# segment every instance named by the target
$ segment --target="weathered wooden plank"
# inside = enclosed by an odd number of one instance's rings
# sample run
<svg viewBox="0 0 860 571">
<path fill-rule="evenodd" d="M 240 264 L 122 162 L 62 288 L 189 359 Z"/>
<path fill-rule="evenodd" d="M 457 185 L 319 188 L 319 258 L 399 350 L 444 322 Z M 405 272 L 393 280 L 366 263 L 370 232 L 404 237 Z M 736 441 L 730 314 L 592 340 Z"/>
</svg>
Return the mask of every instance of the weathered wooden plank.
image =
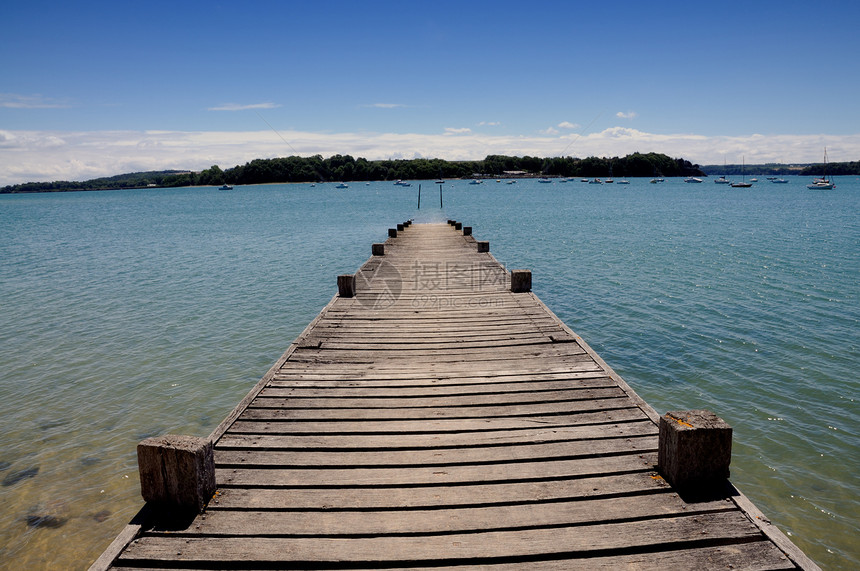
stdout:
<svg viewBox="0 0 860 571">
<path fill-rule="evenodd" d="M 657 435 L 568 442 L 526 443 L 464 448 L 434 448 L 418 450 L 404 450 L 314 451 L 293 450 L 287 451 L 266 449 L 260 450 L 233 450 L 219 449 L 215 457 L 216 465 L 223 468 L 239 466 L 326 466 L 330 467 L 393 466 L 405 466 L 418 464 L 426 466 L 470 465 L 484 463 L 583 457 L 634 452 L 652 452 L 657 450 Z"/>
<path fill-rule="evenodd" d="M 298 450 L 303 449 L 328 450 L 366 449 L 371 450 L 385 449 L 390 450 L 400 449 L 411 450 L 423 448 L 456 447 L 471 447 L 523 443 L 535 443 L 600 439 L 657 435 L 657 429 L 649 420 L 605 425 L 556 426 L 551 428 L 531 428 L 515 430 L 502 430 L 459 432 L 447 434 L 430 433 L 414 434 L 402 433 L 362 435 L 334 434 L 290 435 L 246 435 L 230 432 L 217 443 L 216 451 L 232 449 Z"/>
<path fill-rule="evenodd" d="M 608 376 L 591 374 L 590 378 L 571 379 L 548 381 L 521 379 L 516 381 L 498 382 L 491 380 L 480 382 L 453 384 L 443 384 L 434 379 L 421 386 L 393 382 L 347 381 L 333 381 L 329 380 L 320 382 L 298 381 L 272 381 L 259 395 L 269 397 L 285 397 L 304 398 L 327 397 L 358 397 L 381 398 L 397 397 L 401 398 L 442 396 L 496 394 L 536 393 L 553 391 L 617 387 Z"/>
<path fill-rule="evenodd" d="M 413 486 L 479 482 L 485 483 L 552 479 L 565 477 L 605 475 L 647 471 L 652 471 L 656 463 L 656 454 L 651 452 L 606 457 L 586 458 L 571 460 L 548 460 L 529 462 L 500 463 L 474 466 L 427 467 L 423 466 L 388 468 L 301 468 L 285 467 L 281 469 L 271 468 L 216 468 L 216 477 L 220 486 L 343 487 L 376 486 Z"/>
<path fill-rule="evenodd" d="M 327 348 L 322 344 L 300 346 L 293 355 L 291 360 L 295 362 L 326 361 L 338 360 L 348 362 L 355 360 L 359 362 L 370 362 L 386 360 L 393 364 L 402 361 L 408 361 L 413 364 L 428 362 L 438 363 L 440 359 L 444 361 L 488 361 L 511 360 L 515 355 L 525 358 L 546 360 L 550 359 L 557 363 L 572 361 L 577 362 L 590 360 L 586 353 L 574 343 L 564 343 L 560 344 L 542 341 L 535 343 L 511 344 L 490 347 L 472 346 L 457 347 L 453 353 L 450 347 L 430 348 L 399 348 L 391 346 L 377 347 L 372 346 L 365 349 Z"/>
<path fill-rule="evenodd" d="M 325 397 L 321 396 L 301 397 L 293 395 L 281 396 L 263 391 L 251 405 L 256 408 L 417 408 L 469 407 L 499 405 L 522 405 L 535 403 L 568 402 L 578 400 L 590 400 L 623 397 L 624 393 L 617 387 L 550 390 L 538 392 L 494 393 L 484 393 L 430 397 L 392 395 L 387 397 L 374 395 Z"/>
<path fill-rule="evenodd" d="M 348 368 L 342 364 L 317 363 L 312 369 L 303 363 L 290 362 L 284 363 L 278 370 L 274 378 L 280 379 L 324 379 L 328 377 L 334 380 L 346 379 L 363 380 L 414 380 L 434 379 L 438 381 L 463 379 L 492 378 L 507 376 L 528 377 L 539 379 L 543 375 L 561 375 L 556 378 L 576 378 L 572 375 L 598 372 L 607 376 L 606 370 L 591 360 L 585 359 L 572 363 L 549 363 L 539 360 L 530 360 L 526 369 L 523 359 L 515 359 L 505 363 L 497 361 L 492 363 L 493 367 L 479 368 L 473 363 L 465 362 L 446 362 L 442 365 L 431 363 L 416 367 L 407 367 L 408 363 L 391 366 L 375 363 L 369 366 Z M 517 369 L 510 365 L 521 365 Z"/>
<path fill-rule="evenodd" d="M 747 571 L 785 571 L 797 568 L 772 543 L 765 541 L 754 541 L 723 546 L 688 548 L 668 547 L 669 551 L 650 551 L 634 554 L 592 557 L 578 557 L 573 554 L 557 554 L 555 559 L 533 557 L 524 561 L 465 563 L 458 565 L 436 565 L 428 567 L 422 565 L 405 567 L 399 566 L 385 567 L 391 571 L 490 571 L 561 571 L 634 569 L 638 571 L 663 571 L 667 569 L 685 569 L 718 570 L 743 569 Z M 152 568 L 121 565 L 113 568 L 119 571 L 165 571 L 168 567 Z M 354 568 L 326 562 L 326 569 L 339 570 Z M 202 571 L 202 567 L 186 567 L 182 569 L 198 569 Z"/>
<path fill-rule="evenodd" d="M 612 498 L 602 498 L 576 501 L 534 502 L 488 507 L 479 505 L 462 508 L 444 508 L 428 510 L 340 510 L 332 509 L 305 511 L 243 511 L 208 510 L 205 518 L 198 518 L 185 534 L 190 537 L 212 535 L 237 536 L 300 536 L 319 535 L 323 536 L 383 535 L 458 533 L 532 527 L 591 525 L 619 520 L 650 519 L 695 514 L 706 516 L 719 512 L 737 511 L 735 505 L 724 500 L 688 504 L 673 494 L 664 493 Z"/>
<path fill-rule="evenodd" d="M 539 427 L 559 427 L 586 424 L 595 424 L 647 419 L 646 415 L 638 408 L 631 407 L 609 410 L 591 411 L 545 416 L 494 418 L 436 419 L 382 421 L 377 419 L 330 422 L 316 420 L 300 421 L 281 419 L 238 420 L 231 426 L 231 433 L 242 434 L 318 434 L 322 435 L 339 434 L 406 434 L 447 433 L 525 429 Z"/>
<path fill-rule="evenodd" d="M 239 418 L 243 420 L 290 420 L 301 421 L 320 420 L 337 421 L 362 420 L 391 420 L 457 418 L 477 418 L 519 416 L 535 416 L 627 408 L 631 406 L 631 400 L 627 396 L 619 398 L 606 398 L 598 400 L 569 400 L 558 402 L 481 406 L 483 405 L 437 408 L 417 408 L 411 407 L 376 409 L 366 408 L 324 409 L 274 408 L 258 408 L 256 399 Z"/>
<path fill-rule="evenodd" d="M 399 535 L 375 537 L 354 537 L 348 540 L 325 537 L 229 537 L 204 538 L 149 535 L 139 538 L 119 558 L 131 562 L 142 559 L 148 559 L 156 562 L 178 560 L 193 562 L 215 561 L 270 562 L 313 562 L 326 561 L 382 563 L 411 561 L 417 564 L 475 559 L 491 561 L 504 559 L 577 553 L 581 555 L 591 552 L 602 555 L 611 550 L 624 552 L 634 548 L 653 550 L 661 546 L 680 544 L 688 548 L 697 543 L 710 547 L 716 542 L 758 540 L 762 535 L 740 512 L 710 514 L 586 526 L 559 527 L 478 533 L 431 535 Z"/>
<path fill-rule="evenodd" d="M 291 509 L 397 509 L 446 506 L 505 505 L 530 502 L 546 502 L 601 497 L 616 497 L 637 494 L 641 495 L 666 492 L 669 486 L 656 472 L 635 472 L 616 475 L 566 478 L 526 482 L 506 482 L 491 484 L 465 484 L 453 486 L 389 487 L 381 488 L 256 488 L 223 487 L 210 505 L 210 510 L 225 509 L 259 510 L 264 509 L 280 510 Z"/>
</svg>

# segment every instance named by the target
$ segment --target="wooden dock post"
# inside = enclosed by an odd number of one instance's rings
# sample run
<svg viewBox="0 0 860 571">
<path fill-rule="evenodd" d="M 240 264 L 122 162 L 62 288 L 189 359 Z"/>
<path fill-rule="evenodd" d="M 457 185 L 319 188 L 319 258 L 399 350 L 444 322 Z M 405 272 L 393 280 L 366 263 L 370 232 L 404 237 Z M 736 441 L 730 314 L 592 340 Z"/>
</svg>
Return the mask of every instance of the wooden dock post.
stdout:
<svg viewBox="0 0 860 571">
<path fill-rule="evenodd" d="M 455 225 L 454 224 L 456 230 L 462 230 L 462 223 L 460 222 L 456 222 Z"/>
<path fill-rule="evenodd" d="M 137 449 L 141 488 L 141 493 L 145 501 L 151 502 L 160 508 L 178 512 L 200 513 L 214 494 L 216 489 L 214 456 L 212 443 L 208 439 L 179 435 L 167 435 L 145 439 L 137 445 Z"/>
<path fill-rule="evenodd" d="M 516 293 L 525 293 L 531 291 L 532 280 L 531 271 L 529 270 L 511 270 L 511 292 Z"/>
<path fill-rule="evenodd" d="M 404 224 L 398 224 L 397 223 L 396 228 L 398 232 L 403 231 L 405 227 Z"/>
<path fill-rule="evenodd" d="M 485 253 L 489 252 L 489 241 L 477 241 L 477 251 L 480 253 Z"/>
<path fill-rule="evenodd" d="M 659 423 L 658 456 L 658 470 L 669 483 L 681 491 L 697 493 L 705 493 L 718 487 L 728 479 L 731 456 L 732 429 L 727 423 L 710 411 L 702 410 L 671 411 L 662 416 Z"/>
<path fill-rule="evenodd" d="M 471 236 L 472 234 L 472 227 L 470 226 L 464 226 L 462 230 L 463 230 L 463 235 L 466 236 Z"/>
<path fill-rule="evenodd" d="M 339 297 L 348 298 L 354 297 L 356 288 L 356 279 L 354 274 L 347 274 L 345 275 L 339 275 L 337 279 L 338 289 Z"/>
<path fill-rule="evenodd" d="M 395 228 L 389 228 L 388 231 L 388 236 L 392 238 L 397 237 L 397 229 Z"/>
<path fill-rule="evenodd" d="M 376 243 L 372 244 L 372 255 L 375 256 L 383 256 L 384 254 L 384 244 L 382 243 Z"/>
</svg>

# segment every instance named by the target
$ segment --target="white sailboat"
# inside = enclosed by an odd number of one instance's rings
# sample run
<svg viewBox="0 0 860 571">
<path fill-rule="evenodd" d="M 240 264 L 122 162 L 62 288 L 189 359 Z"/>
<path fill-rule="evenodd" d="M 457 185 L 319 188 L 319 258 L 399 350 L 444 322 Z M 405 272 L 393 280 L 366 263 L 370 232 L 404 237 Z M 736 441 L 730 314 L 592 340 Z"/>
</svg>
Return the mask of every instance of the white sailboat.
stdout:
<svg viewBox="0 0 860 571">
<path fill-rule="evenodd" d="M 732 182 L 730 187 L 737 188 L 749 188 L 753 185 L 751 182 L 745 182 L 745 175 L 744 171 L 745 167 L 745 156 L 742 160 L 742 182 Z"/>
<path fill-rule="evenodd" d="M 722 175 L 718 178 L 714 180 L 715 184 L 731 184 L 731 181 L 726 178 L 724 173 L 723 175 Z M 725 156 L 724 158 L 724 172 L 726 167 L 725 160 Z"/>
<path fill-rule="evenodd" d="M 813 183 L 806 186 L 808 189 L 812 189 L 829 190 L 835 188 L 835 183 L 833 183 L 832 179 L 828 179 L 826 170 L 827 166 L 827 159 L 826 148 L 825 146 L 824 155 L 824 173 L 822 177 L 814 179 Z"/>
</svg>

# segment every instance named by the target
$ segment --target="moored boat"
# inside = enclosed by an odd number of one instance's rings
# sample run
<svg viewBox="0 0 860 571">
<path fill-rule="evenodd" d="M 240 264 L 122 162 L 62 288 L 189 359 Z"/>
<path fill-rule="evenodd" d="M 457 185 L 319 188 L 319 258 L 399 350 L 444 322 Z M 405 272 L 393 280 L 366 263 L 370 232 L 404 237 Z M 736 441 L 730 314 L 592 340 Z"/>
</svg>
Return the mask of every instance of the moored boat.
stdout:
<svg viewBox="0 0 860 571">
<path fill-rule="evenodd" d="M 752 187 L 752 182 L 746 182 L 745 177 L 744 171 L 745 165 L 745 157 L 742 161 L 742 182 L 732 182 L 730 187 L 737 188 L 748 188 Z"/>
<path fill-rule="evenodd" d="M 825 147 L 824 154 L 824 164 L 823 169 L 824 173 L 822 177 L 814 179 L 812 183 L 807 185 L 807 189 L 827 190 L 831 190 L 836 186 L 832 179 L 828 179 L 826 170 L 827 168 L 827 153 Z"/>
</svg>

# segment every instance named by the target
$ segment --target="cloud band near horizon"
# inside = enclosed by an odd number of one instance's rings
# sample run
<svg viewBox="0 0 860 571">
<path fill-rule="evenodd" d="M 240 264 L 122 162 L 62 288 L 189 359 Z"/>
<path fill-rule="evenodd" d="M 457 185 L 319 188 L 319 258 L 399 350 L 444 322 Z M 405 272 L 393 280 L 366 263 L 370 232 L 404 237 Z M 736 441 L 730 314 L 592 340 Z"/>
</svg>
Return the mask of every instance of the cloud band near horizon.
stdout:
<svg viewBox="0 0 860 571">
<path fill-rule="evenodd" d="M 599 132 L 581 136 L 574 133 L 538 135 L 487 135 L 453 128 L 437 134 L 282 132 L 283 140 L 269 130 L 238 132 L 122 131 L 88 131 L 80 132 L 0 130 L 0 185 L 61 180 L 82 180 L 131 172 L 172 169 L 201 170 L 215 164 L 225 169 L 259 158 L 271 158 L 299 154 L 303 156 L 345 154 L 370 160 L 385 159 L 440 158 L 448 160 L 479 160 L 490 154 L 552 157 L 564 152 L 565 156 L 622 156 L 636 152 L 656 152 L 702 164 L 739 163 L 744 156 L 746 163 L 820 163 L 826 145 L 829 160 L 834 162 L 860 159 L 860 135 L 786 135 L 709 136 L 690 134 L 658 134 L 620 127 L 612 127 Z"/>
</svg>

